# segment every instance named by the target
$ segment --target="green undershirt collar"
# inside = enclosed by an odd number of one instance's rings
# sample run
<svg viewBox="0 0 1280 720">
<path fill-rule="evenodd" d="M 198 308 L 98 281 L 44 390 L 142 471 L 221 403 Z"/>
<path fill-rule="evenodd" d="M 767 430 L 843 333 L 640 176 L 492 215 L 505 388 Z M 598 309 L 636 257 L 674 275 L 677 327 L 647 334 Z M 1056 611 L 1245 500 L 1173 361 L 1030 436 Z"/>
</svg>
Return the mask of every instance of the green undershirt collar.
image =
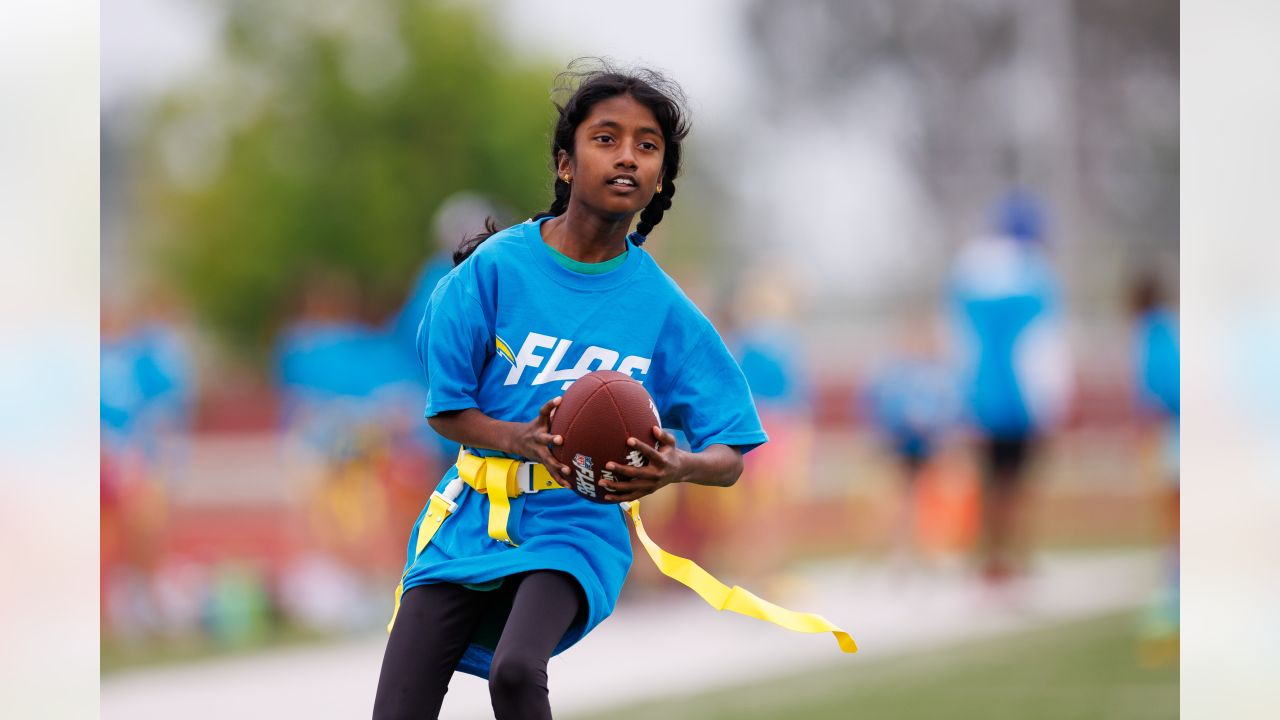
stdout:
<svg viewBox="0 0 1280 720">
<path fill-rule="evenodd" d="M 605 273 L 619 266 L 625 262 L 630 251 L 630 245 L 628 241 L 626 251 L 611 259 L 597 263 L 586 263 L 575 260 L 562 253 L 550 245 L 544 242 L 544 246 L 549 250 L 552 256 L 562 267 L 575 272 L 592 275 Z"/>
</svg>

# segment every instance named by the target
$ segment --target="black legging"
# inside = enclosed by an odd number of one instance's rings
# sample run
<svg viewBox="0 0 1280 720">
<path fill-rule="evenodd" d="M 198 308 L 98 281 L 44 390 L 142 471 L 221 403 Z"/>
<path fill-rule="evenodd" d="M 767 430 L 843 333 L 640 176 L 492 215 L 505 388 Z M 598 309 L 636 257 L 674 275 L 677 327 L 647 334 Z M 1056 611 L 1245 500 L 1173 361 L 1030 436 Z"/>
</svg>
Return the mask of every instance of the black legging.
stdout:
<svg viewBox="0 0 1280 720">
<path fill-rule="evenodd" d="M 546 669 L 551 653 L 582 607 L 581 592 L 572 576 L 556 571 L 540 571 L 508 578 L 502 589 L 488 592 L 472 590 L 453 584 L 435 584 L 416 587 L 404 593 L 385 652 L 373 710 L 374 720 L 437 718 L 450 680 L 461 657 L 493 604 L 511 600 L 511 608 L 495 649 L 488 683 L 496 720 L 551 719 Z"/>
</svg>

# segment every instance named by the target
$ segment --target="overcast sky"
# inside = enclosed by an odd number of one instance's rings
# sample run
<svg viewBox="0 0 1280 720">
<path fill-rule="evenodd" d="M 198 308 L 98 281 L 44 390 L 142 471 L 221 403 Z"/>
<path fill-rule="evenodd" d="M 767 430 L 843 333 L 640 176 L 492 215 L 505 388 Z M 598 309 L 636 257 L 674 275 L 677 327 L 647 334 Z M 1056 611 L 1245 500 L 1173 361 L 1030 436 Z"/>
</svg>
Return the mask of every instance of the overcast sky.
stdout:
<svg viewBox="0 0 1280 720">
<path fill-rule="evenodd" d="M 680 83 L 689 96 L 695 117 L 718 120 L 736 109 L 746 85 L 747 54 L 739 31 L 742 3 L 738 0 L 652 0 L 628 6 L 625 13 L 617 10 L 618 6 L 578 0 L 496 0 L 493 5 L 503 28 L 517 50 L 562 64 L 575 57 L 587 55 L 606 56 L 627 64 L 641 64 L 663 70 Z"/>
<path fill-rule="evenodd" d="M 218 17 L 207 4 L 184 0 L 110 0 L 101 7 L 101 95 L 104 106 L 110 108 L 121 102 L 141 99 L 160 92 L 207 63 L 213 56 Z"/>
<path fill-rule="evenodd" d="M 580 56 L 605 56 L 626 64 L 642 64 L 666 71 L 685 88 L 697 115 L 721 116 L 739 100 L 745 84 L 746 53 L 738 34 L 740 0 L 651 0 L 624 13 L 589 0 L 488 0 L 492 16 L 516 53 L 561 64 Z M 111 0 L 103 6 L 101 18 L 102 92 L 104 106 L 139 99 L 161 92 L 210 61 L 214 54 L 218 15 L 210 4 L 186 0 Z"/>
</svg>

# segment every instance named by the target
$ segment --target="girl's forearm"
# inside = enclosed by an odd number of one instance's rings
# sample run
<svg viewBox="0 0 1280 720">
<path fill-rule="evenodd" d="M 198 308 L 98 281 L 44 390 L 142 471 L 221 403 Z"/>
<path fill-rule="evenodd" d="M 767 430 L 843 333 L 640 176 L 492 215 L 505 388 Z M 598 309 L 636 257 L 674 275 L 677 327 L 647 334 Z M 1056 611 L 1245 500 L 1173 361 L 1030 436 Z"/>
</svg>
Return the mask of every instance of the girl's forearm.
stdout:
<svg viewBox="0 0 1280 720">
<path fill-rule="evenodd" d="M 428 419 L 430 426 L 443 437 L 463 445 L 494 450 L 514 455 L 520 455 L 519 439 L 523 424 L 494 419 L 474 407 L 464 410 L 441 413 Z M 714 444 L 697 453 L 687 452 L 681 459 L 680 481 L 706 486 L 729 487 L 736 483 L 743 470 L 743 459 L 740 451 L 728 445 Z"/>
<path fill-rule="evenodd" d="M 521 424 L 494 419 L 474 407 L 464 410 L 445 412 L 428 418 L 429 426 L 443 437 L 466 446 L 489 449 L 514 455 L 514 439 Z"/>
<path fill-rule="evenodd" d="M 733 447 L 721 444 L 714 444 L 697 453 L 687 453 L 682 461 L 683 469 L 683 482 L 708 486 L 729 487 L 736 483 L 743 470 L 743 459 L 740 451 Z"/>
</svg>

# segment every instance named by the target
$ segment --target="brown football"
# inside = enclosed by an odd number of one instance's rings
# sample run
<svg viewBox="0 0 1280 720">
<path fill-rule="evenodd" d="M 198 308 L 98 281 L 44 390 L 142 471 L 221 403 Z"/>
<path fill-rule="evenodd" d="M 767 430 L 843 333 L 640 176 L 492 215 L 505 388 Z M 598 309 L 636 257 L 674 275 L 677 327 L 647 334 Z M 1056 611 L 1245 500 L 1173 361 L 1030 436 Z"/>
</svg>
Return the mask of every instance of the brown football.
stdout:
<svg viewBox="0 0 1280 720">
<path fill-rule="evenodd" d="M 555 458 L 572 469 L 571 486 L 580 496 L 602 504 L 607 491 L 598 484 L 612 475 L 604 469 L 608 462 L 638 466 L 647 465 L 647 459 L 637 450 L 627 447 L 627 439 L 633 436 L 651 445 L 654 441 L 652 427 L 662 425 L 655 404 L 643 385 L 625 374 L 613 371 L 596 371 L 581 377 L 568 388 L 552 418 L 550 432 L 563 437 L 563 445 L 551 447 Z"/>
</svg>

